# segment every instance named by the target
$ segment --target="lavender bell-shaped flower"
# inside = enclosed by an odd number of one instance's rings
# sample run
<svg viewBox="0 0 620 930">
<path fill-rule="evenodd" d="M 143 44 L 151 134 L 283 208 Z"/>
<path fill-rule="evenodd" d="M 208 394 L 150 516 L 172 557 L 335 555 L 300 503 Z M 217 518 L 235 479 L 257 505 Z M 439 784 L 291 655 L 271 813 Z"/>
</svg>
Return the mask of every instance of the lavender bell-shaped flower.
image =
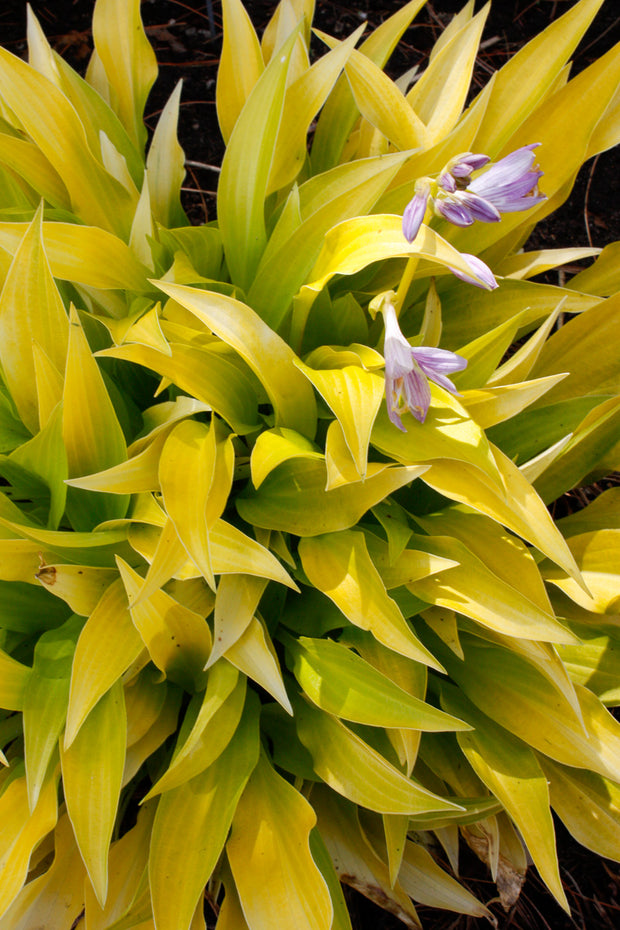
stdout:
<svg viewBox="0 0 620 930">
<path fill-rule="evenodd" d="M 406 431 L 401 420 L 402 414 L 408 411 L 422 424 L 425 420 L 431 401 L 429 379 L 451 393 L 458 394 L 457 389 L 446 375 L 462 370 L 467 366 L 467 360 L 449 351 L 431 347 L 412 347 L 401 332 L 394 307 L 390 301 L 385 301 L 381 309 L 384 317 L 385 329 L 384 349 L 385 365 L 386 399 L 389 419 L 402 431 Z"/>
<path fill-rule="evenodd" d="M 472 180 L 468 187 L 468 193 L 472 193 L 482 198 L 497 209 L 501 213 L 522 211 L 530 208 L 546 200 L 544 195 L 539 194 L 537 189 L 538 181 L 543 172 L 533 167 L 536 158 L 534 151 L 541 143 L 534 143 L 519 148 L 491 166 L 486 172 Z"/>
</svg>

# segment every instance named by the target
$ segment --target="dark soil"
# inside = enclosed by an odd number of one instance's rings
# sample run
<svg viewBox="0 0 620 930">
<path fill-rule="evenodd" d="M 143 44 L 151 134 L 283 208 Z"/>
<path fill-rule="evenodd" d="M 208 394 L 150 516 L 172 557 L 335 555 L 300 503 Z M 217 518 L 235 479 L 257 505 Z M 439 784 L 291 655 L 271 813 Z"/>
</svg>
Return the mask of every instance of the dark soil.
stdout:
<svg viewBox="0 0 620 930">
<path fill-rule="evenodd" d="M 160 65 L 160 74 L 147 106 L 147 125 L 153 129 L 163 105 L 179 79 L 184 79 L 180 137 L 189 165 L 183 204 L 192 222 L 201 223 L 214 218 L 217 172 L 212 169 L 221 163 L 223 147 L 215 112 L 215 86 L 221 41 L 221 4 L 215 0 L 211 7 L 205 0 L 142 0 L 142 15 Z M 532 868 L 518 904 L 506 915 L 497 904 L 490 905 L 502 930 L 612 930 L 620 926 L 620 868 L 582 849 L 558 823 L 558 842 L 562 876 L 572 911 L 570 918 L 554 903 Z M 583 166 L 569 200 L 548 220 L 540 224 L 529 246 L 535 248 L 595 245 L 601 247 L 620 238 L 620 157 L 617 149 L 604 153 Z M 566 0 L 494 0 L 487 24 L 481 54 L 474 76 L 475 93 L 512 54 L 572 5 Z M 79 70 L 84 71 L 92 46 L 90 24 L 94 0 L 29 0 L 54 48 Z M 423 65 L 443 27 L 466 0 L 430 0 L 407 31 L 389 66 L 394 77 L 417 63 Z M 356 4 L 317 0 L 315 26 L 337 36 L 347 35 L 364 20 L 374 29 L 405 2 L 401 0 L 357 0 Z M 614 0 L 607 0 L 574 56 L 574 74 L 620 41 L 620 9 Z M 0 0 L 0 44 L 25 58 L 26 0 Z M 399 930 L 403 924 L 357 894 L 347 891 L 355 930 Z M 466 848 L 462 852 L 461 876 L 481 901 L 489 902 L 497 894 L 486 870 Z M 420 906 L 419 914 L 427 930 L 474 930 L 487 926 L 486 922 Z M 246 0 L 246 6 L 260 34 L 277 3 Z M 587 503 L 589 492 L 580 491 L 570 499 L 570 510 Z"/>
</svg>

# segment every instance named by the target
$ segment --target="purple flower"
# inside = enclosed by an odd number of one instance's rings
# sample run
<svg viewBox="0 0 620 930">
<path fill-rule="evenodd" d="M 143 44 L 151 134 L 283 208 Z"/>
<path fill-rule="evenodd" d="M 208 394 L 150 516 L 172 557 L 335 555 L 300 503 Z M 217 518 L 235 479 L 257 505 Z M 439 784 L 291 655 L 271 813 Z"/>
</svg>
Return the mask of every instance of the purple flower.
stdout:
<svg viewBox="0 0 620 930">
<path fill-rule="evenodd" d="M 461 257 L 465 259 L 472 269 L 472 270 L 481 280 L 471 277 L 459 270 L 449 266 L 450 270 L 456 277 L 465 282 L 484 289 L 492 290 L 498 287 L 497 282 L 490 268 L 480 259 L 476 256 L 468 253 L 461 253 Z"/>
<path fill-rule="evenodd" d="M 402 229 L 404 237 L 411 243 L 416 237 L 424 218 L 426 211 L 430 195 L 430 184 L 424 178 L 416 183 L 414 196 L 405 209 L 402 222 Z"/>
<path fill-rule="evenodd" d="M 402 431 L 406 431 L 400 416 L 408 410 L 421 424 L 425 420 L 431 401 L 429 379 L 451 393 L 458 393 L 455 386 L 445 375 L 465 369 L 468 360 L 449 351 L 431 347 L 412 347 L 401 332 L 392 302 L 386 301 L 381 308 L 384 316 L 385 330 L 384 351 L 385 365 L 386 399 L 389 419 Z"/>
<path fill-rule="evenodd" d="M 519 148 L 488 168 L 484 173 L 472 179 L 472 173 L 484 167 L 489 162 L 489 156 L 483 154 L 463 153 L 449 162 L 434 182 L 429 178 L 419 179 L 416 184 L 414 197 L 405 210 L 403 217 L 403 233 L 409 242 L 413 241 L 423 221 L 429 201 L 435 213 L 455 225 L 466 228 L 476 222 L 498 222 L 502 213 L 526 210 L 543 202 L 546 198 L 538 192 L 538 182 L 543 173 L 534 167 L 535 157 L 534 151 L 540 143 L 534 143 Z"/>
<path fill-rule="evenodd" d="M 533 167 L 535 160 L 534 150 L 541 143 L 535 143 L 519 148 L 491 166 L 487 171 L 473 180 L 467 190 L 479 196 L 492 205 L 501 213 L 526 210 L 544 201 L 546 196 L 538 194 L 538 181 L 543 172 Z"/>
</svg>

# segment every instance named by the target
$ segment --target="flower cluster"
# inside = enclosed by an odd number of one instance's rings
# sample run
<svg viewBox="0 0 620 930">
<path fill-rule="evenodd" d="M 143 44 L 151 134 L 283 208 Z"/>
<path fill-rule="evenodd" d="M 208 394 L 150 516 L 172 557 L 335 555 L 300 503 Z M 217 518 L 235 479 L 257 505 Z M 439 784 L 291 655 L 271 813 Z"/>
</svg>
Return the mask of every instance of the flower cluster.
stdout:
<svg viewBox="0 0 620 930">
<path fill-rule="evenodd" d="M 449 351 L 431 347 L 412 347 L 404 336 L 399 326 L 395 309 L 390 300 L 386 298 L 381 305 L 385 327 L 384 352 L 387 411 L 390 419 L 401 431 L 406 431 L 400 416 L 408 411 L 422 424 L 425 420 L 431 401 L 429 379 L 453 394 L 458 393 L 456 388 L 446 375 L 463 370 L 467 365 L 466 359 Z"/>
<path fill-rule="evenodd" d="M 495 222 L 500 220 L 501 214 L 529 209 L 547 199 L 538 190 L 538 181 L 543 173 L 534 166 L 535 158 L 534 151 L 540 143 L 534 143 L 519 148 L 488 168 L 485 172 L 472 178 L 473 172 L 485 167 L 490 159 L 484 154 L 463 153 L 450 161 L 435 181 L 429 178 L 423 178 L 416 182 L 414 196 L 403 213 L 403 234 L 410 243 L 414 240 L 429 208 L 437 215 L 458 226 L 464 227 L 472 225 L 475 221 Z"/>
</svg>

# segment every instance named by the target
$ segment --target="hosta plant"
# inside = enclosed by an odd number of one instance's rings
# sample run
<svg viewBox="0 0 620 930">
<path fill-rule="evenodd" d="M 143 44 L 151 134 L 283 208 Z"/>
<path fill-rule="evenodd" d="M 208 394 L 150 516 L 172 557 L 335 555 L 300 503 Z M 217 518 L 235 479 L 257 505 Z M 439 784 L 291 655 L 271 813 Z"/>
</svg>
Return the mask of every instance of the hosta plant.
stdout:
<svg viewBox="0 0 620 930">
<path fill-rule="evenodd" d="M 260 41 L 240 0 L 223 0 L 224 41 L 217 85 L 217 111 L 225 146 L 214 222 L 191 227 L 180 203 L 185 161 L 176 136 L 181 87 L 172 94 L 145 153 L 144 104 L 158 71 L 135 0 L 96 0 L 93 18 L 94 51 L 83 79 L 51 49 L 34 15 L 28 17 L 28 63 L 0 49 L 0 696 L 3 767 L 0 778 L 0 929 L 199 930 L 210 913 L 219 930 L 344 930 L 351 926 L 340 882 L 353 886 L 416 928 L 415 903 L 495 919 L 458 880 L 459 842 L 464 841 L 486 862 L 506 908 L 516 901 L 529 861 L 562 907 L 568 907 L 558 868 L 552 809 L 583 846 L 620 860 L 620 727 L 607 707 L 618 704 L 620 492 L 609 490 L 580 512 L 554 523 L 546 505 L 618 467 L 620 455 L 620 248 L 524 251 L 532 227 L 566 200 L 582 162 L 619 142 L 620 58 L 617 47 L 572 78 L 569 59 L 603 1 L 580 0 L 505 64 L 472 99 L 469 86 L 488 7 L 476 14 L 471 0 L 443 31 L 423 72 L 391 80 L 383 68 L 423 1 L 410 2 L 368 36 L 313 35 L 313 0 L 282 0 Z M 531 280 L 542 272 L 595 255 L 595 263 L 560 286 Z"/>
</svg>

